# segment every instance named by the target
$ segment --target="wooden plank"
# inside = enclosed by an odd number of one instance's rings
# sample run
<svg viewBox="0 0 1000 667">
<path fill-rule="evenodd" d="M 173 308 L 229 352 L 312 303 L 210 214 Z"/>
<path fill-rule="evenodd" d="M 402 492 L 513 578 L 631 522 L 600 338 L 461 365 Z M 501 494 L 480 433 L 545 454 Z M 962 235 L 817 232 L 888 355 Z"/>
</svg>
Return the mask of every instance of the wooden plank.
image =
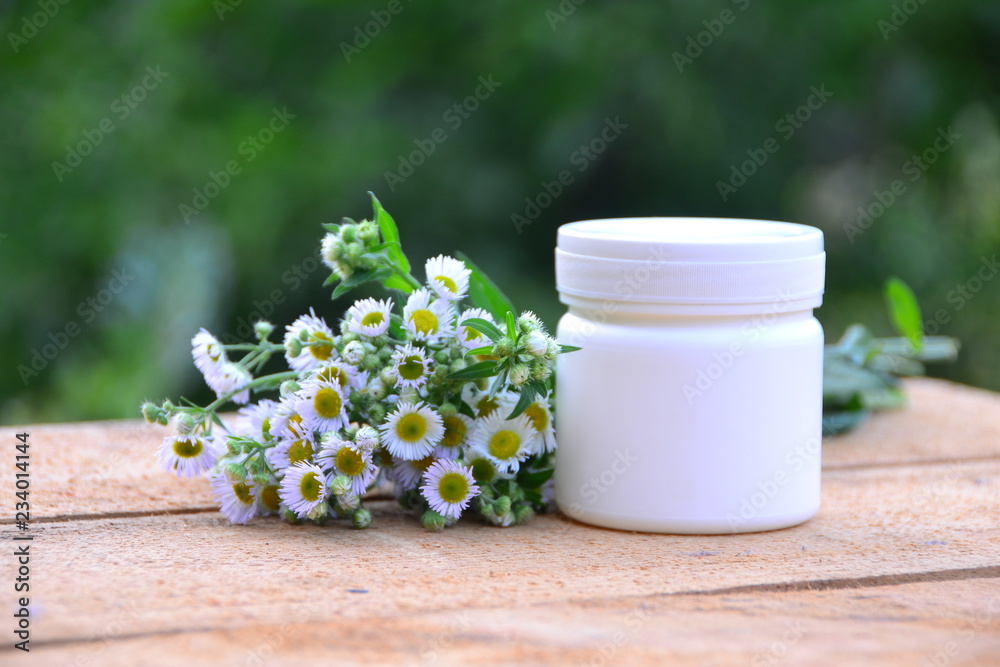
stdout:
<svg viewBox="0 0 1000 667">
<path fill-rule="evenodd" d="M 127 601 L 141 601 L 126 635 L 239 627 L 248 623 L 281 624 L 305 596 L 316 595 L 315 606 L 300 619 L 310 623 L 331 617 L 356 618 L 486 606 L 512 608 L 541 603 L 716 590 L 744 586 L 964 570 L 995 577 L 1000 561 L 1000 526 L 995 518 L 1000 495 L 1000 461 L 831 471 L 826 475 L 823 508 L 817 518 L 799 527 L 769 533 L 717 536 L 683 536 L 639 534 L 599 529 L 545 516 L 517 529 L 502 530 L 472 522 L 437 533 L 426 533 L 412 517 L 404 517 L 388 502 L 376 504 L 374 527 L 362 532 L 341 526 L 291 526 L 274 519 L 258 520 L 245 527 L 230 527 L 218 513 L 50 523 L 34 527 L 35 601 L 42 610 L 36 628 L 38 642 L 82 641 L 105 628 Z M 12 580 L 12 558 L 2 561 L 2 580 Z"/>
<path fill-rule="evenodd" d="M 44 425 L 0 429 L 0 443 L 12 443 L 16 432 L 24 429 L 31 433 L 33 478 L 43 492 L 35 495 L 32 512 L 36 521 L 95 515 L 114 516 L 161 512 L 210 511 L 215 505 L 204 479 L 178 479 L 157 469 L 154 453 L 168 429 L 134 420 L 78 424 Z M 875 415 L 856 432 L 824 442 L 824 466 L 828 468 L 1000 457 L 1000 394 L 931 379 L 917 379 L 906 382 L 911 401 L 909 409 Z M 9 469 L 13 465 L 14 447 L 0 447 L 0 468 Z M 12 489 L 0 484 L 0 503 L 8 507 Z M 0 523 L 10 523 L 10 517 L 0 517 Z"/>
</svg>

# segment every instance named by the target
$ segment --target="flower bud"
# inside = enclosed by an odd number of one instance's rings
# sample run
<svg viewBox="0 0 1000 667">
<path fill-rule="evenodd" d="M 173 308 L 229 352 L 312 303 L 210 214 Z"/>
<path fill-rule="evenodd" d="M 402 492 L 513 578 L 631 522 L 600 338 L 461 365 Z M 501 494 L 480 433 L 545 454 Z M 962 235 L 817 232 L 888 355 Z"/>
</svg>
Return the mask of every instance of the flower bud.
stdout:
<svg viewBox="0 0 1000 667">
<path fill-rule="evenodd" d="M 255 485 L 262 489 L 266 487 L 274 484 L 273 478 L 269 474 L 263 473 L 255 473 L 252 478 Z"/>
<path fill-rule="evenodd" d="M 528 334 L 524 340 L 524 346 L 531 355 L 535 357 L 542 357 L 548 352 L 548 337 L 536 330 Z"/>
<path fill-rule="evenodd" d="M 549 363 L 542 360 L 536 360 L 536 362 L 531 364 L 531 376 L 533 380 L 543 381 L 551 377 L 553 371 L 551 366 Z"/>
<path fill-rule="evenodd" d="M 321 502 L 308 513 L 308 518 L 315 522 L 321 522 L 327 518 L 329 514 L 329 505 L 325 502 Z"/>
<path fill-rule="evenodd" d="M 370 511 L 362 507 L 360 507 L 353 512 L 352 517 L 352 522 L 355 528 L 360 529 L 364 529 L 370 526 L 372 519 Z"/>
<path fill-rule="evenodd" d="M 247 472 L 246 468 L 242 463 L 236 462 L 229 462 L 223 466 L 223 471 L 228 481 L 233 484 L 244 482 L 247 477 Z"/>
<path fill-rule="evenodd" d="M 339 512 L 352 512 L 360 507 L 360 500 L 359 496 L 353 493 L 347 493 L 343 495 L 337 496 L 337 504 Z"/>
<path fill-rule="evenodd" d="M 265 341 L 274 330 L 274 325 L 269 322 L 262 320 L 256 322 L 254 326 L 255 334 L 260 341 Z"/>
<path fill-rule="evenodd" d="M 147 423 L 153 423 L 157 421 L 161 409 L 153 403 L 146 401 L 141 406 L 141 412 L 143 417 Z"/>
<path fill-rule="evenodd" d="M 196 420 L 189 412 L 177 412 L 171 421 L 178 434 L 185 435 L 191 434 L 196 425 Z"/>
<path fill-rule="evenodd" d="M 227 438 L 226 442 L 226 446 L 227 452 L 231 455 L 237 455 L 243 452 L 243 446 L 241 442 L 232 438 Z"/>
<path fill-rule="evenodd" d="M 296 358 L 302 353 L 302 342 L 297 338 L 290 338 L 285 343 L 286 354 L 291 358 Z"/>
<path fill-rule="evenodd" d="M 534 515 L 534 511 L 530 504 L 520 504 L 513 510 L 514 518 L 514 522 L 517 524 L 522 524 L 531 519 Z"/>
<path fill-rule="evenodd" d="M 365 356 L 365 349 L 363 344 L 356 340 L 354 340 L 347 343 L 343 349 L 342 357 L 348 364 L 357 365 L 361 363 Z"/>
<path fill-rule="evenodd" d="M 508 496 L 500 496 L 494 503 L 494 511 L 498 514 L 505 514 L 510 512 L 511 506 L 511 498 Z"/>
<path fill-rule="evenodd" d="M 385 419 L 387 412 L 386 408 L 383 403 L 376 403 L 368 409 L 368 414 L 371 421 L 376 424 L 381 424 Z"/>
<path fill-rule="evenodd" d="M 451 355 L 449 349 L 443 349 L 436 352 L 433 357 L 435 362 L 439 364 L 448 364 L 451 360 Z"/>
<path fill-rule="evenodd" d="M 383 364 L 378 354 L 368 354 L 363 358 L 361 366 L 364 370 L 373 371 L 379 368 Z"/>
<path fill-rule="evenodd" d="M 377 245 L 380 239 L 380 231 L 378 226 L 374 221 L 364 220 L 359 223 L 357 229 L 357 238 L 366 245 Z"/>
<path fill-rule="evenodd" d="M 330 490 L 333 495 L 338 496 L 343 496 L 350 491 L 352 483 L 349 477 L 342 475 L 338 475 L 330 482 Z"/>
<path fill-rule="evenodd" d="M 363 425 L 358 431 L 354 439 L 355 444 L 360 448 L 371 451 L 375 449 L 380 443 L 380 436 L 378 430 L 369 425 Z"/>
<path fill-rule="evenodd" d="M 524 333 L 529 333 L 539 331 L 544 329 L 543 325 L 538 317 L 531 311 L 526 311 L 517 319 L 517 326 L 520 331 Z"/>
<path fill-rule="evenodd" d="M 531 374 L 530 369 L 527 364 L 519 363 L 514 365 L 509 374 L 509 381 L 514 387 L 519 387 L 526 383 L 530 378 Z"/>
<path fill-rule="evenodd" d="M 504 337 L 499 339 L 494 345 L 493 350 L 493 355 L 499 359 L 502 359 L 513 355 L 514 351 L 513 345 L 508 338 Z"/>
<path fill-rule="evenodd" d="M 297 381 L 288 379 L 282 382 L 279 389 L 280 396 L 284 398 L 297 392 L 302 388 Z"/>
<path fill-rule="evenodd" d="M 393 368 L 386 368 L 381 372 L 380 377 L 381 380 L 386 387 L 391 387 L 395 385 L 398 380 L 398 378 Z"/>
<path fill-rule="evenodd" d="M 298 516 L 295 512 L 286 507 L 281 509 L 281 518 L 286 522 L 293 525 L 297 525 L 302 523 L 301 519 Z"/>
<path fill-rule="evenodd" d="M 424 528 L 435 532 L 443 530 L 446 524 L 446 518 L 433 510 L 427 509 L 421 517 L 421 522 Z"/>
</svg>

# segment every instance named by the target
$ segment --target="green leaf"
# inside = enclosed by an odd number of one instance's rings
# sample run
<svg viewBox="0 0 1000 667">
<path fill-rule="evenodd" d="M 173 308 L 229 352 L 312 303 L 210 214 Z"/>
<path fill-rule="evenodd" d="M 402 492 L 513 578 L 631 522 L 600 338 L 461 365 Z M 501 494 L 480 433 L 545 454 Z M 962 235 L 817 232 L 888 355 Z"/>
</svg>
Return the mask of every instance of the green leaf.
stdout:
<svg viewBox="0 0 1000 667">
<path fill-rule="evenodd" d="M 466 352 L 466 356 L 475 355 L 488 355 L 492 354 L 494 347 L 491 345 L 484 346 L 469 350 Z"/>
<path fill-rule="evenodd" d="M 496 395 L 507 383 L 509 373 L 509 369 L 502 364 L 498 364 L 499 372 L 489 389 L 488 398 L 492 400 Z"/>
<path fill-rule="evenodd" d="M 361 285 L 374 281 L 382 281 L 386 278 L 392 275 L 392 270 L 385 267 L 374 268 L 356 272 L 350 276 L 347 280 L 342 281 L 333 292 L 331 298 L 334 300 L 353 289 Z"/>
<path fill-rule="evenodd" d="M 898 332 L 909 340 L 915 350 L 920 350 L 923 345 L 923 338 L 922 321 L 919 304 L 913 292 L 906 283 L 897 277 L 893 276 L 888 279 L 885 286 L 885 297 L 890 316 L 894 325 Z"/>
<path fill-rule="evenodd" d="M 501 330 L 492 323 L 487 320 L 480 318 L 470 318 L 463 321 L 461 325 L 472 328 L 482 333 L 495 342 L 502 338 L 504 334 Z"/>
<path fill-rule="evenodd" d="M 560 351 L 559 349 L 560 354 L 569 353 L 583 349 L 580 347 L 568 345 L 560 345 Z"/>
<path fill-rule="evenodd" d="M 517 329 L 514 314 L 512 311 L 508 310 L 505 316 L 507 333 L 508 337 L 513 341 L 517 339 Z"/>
<path fill-rule="evenodd" d="M 454 380 L 469 380 L 487 377 L 491 377 L 497 373 L 497 362 L 488 360 L 477 363 L 452 373 L 447 378 Z"/>
<path fill-rule="evenodd" d="M 507 418 L 509 420 L 514 419 L 522 414 L 532 403 L 536 395 L 535 387 L 527 383 L 522 389 L 519 399 L 513 410 Z"/>
<path fill-rule="evenodd" d="M 458 411 L 462 414 L 474 420 L 477 416 L 472 407 L 467 404 L 464 400 L 458 400 Z"/>
<path fill-rule="evenodd" d="M 534 471 L 518 476 L 518 483 L 522 488 L 526 490 L 538 488 L 552 477 L 554 472 L 554 468 L 549 468 L 538 471 Z"/>
<path fill-rule="evenodd" d="M 372 199 L 375 221 L 379 227 L 391 260 L 405 273 L 410 273 L 410 264 L 402 249 L 397 225 L 391 215 L 384 209 L 375 195 L 369 192 Z"/>
<path fill-rule="evenodd" d="M 483 272 L 463 253 L 458 252 L 456 256 L 463 261 L 471 271 L 470 279 L 469 296 L 473 304 L 477 307 L 485 309 L 499 321 L 504 320 L 507 312 L 514 312 L 515 308 L 510 300 L 488 276 Z"/>
</svg>

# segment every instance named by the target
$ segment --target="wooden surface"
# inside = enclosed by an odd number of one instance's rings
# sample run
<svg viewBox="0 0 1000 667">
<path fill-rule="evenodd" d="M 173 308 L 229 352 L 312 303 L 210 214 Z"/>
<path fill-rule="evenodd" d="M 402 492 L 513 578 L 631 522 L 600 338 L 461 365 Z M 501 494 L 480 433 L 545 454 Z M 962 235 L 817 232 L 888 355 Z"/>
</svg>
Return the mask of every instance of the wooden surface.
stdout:
<svg viewBox="0 0 1000 667">
<path fill-rule="evenodd" d="M 428 533 L 388 501 L 373 503 L 374 527 L 360 532 L 343 526 L 288 526 L 275 519 L 256 520 L 246 527 L 232 527 L 214 508 L 205 479 L 179 480 L 157 470 L 153 453 L 166 430 L 134 421 L 0 428 L 0 462 L 11 472 L 15 432 L 28 430 L 32 445 L 32 650 L 28 655 L 11 648 L 12 617 L 5 612 L 0 665 L 492 665 L 496 664 L 651 665 L 743 664 L 748 665 L 1000 665 L 1000 395 L 931 379 L 908 382 L 910 409 L 875 416 L 854 433 L 824 442 L 823 504 L 819 516 L 802 526 L 768 533 L 706 537 L 638 534 L 593 528 L 555 516 L 540 516 L 523 528 L 497 529 L 472 521 L 440 533 Z M 12 472 L 2 484 L 0 581 L 4 612 L 13 607 Z"/>
</svg>

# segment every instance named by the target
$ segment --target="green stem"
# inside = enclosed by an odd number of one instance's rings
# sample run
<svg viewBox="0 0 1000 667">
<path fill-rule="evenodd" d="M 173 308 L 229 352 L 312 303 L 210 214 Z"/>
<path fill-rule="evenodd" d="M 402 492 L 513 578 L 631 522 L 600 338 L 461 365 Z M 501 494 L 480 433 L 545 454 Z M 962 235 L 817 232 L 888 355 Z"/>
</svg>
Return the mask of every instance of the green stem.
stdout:
<svg viewBox="0 0 1000 667">
<path fill-rule="evenodd" d="M 234 396 L 248 389 L 253 389 L 279 379 L 282 380 L 295 378 L 299 375 L 297 371 L 288 371 L 255 378 L 250 382 L 231 392 L 219 398 L 208 406 L 202 409 L 206 413 L 213 413 L 220 407 L 226 403 Z"/>
</svg>

